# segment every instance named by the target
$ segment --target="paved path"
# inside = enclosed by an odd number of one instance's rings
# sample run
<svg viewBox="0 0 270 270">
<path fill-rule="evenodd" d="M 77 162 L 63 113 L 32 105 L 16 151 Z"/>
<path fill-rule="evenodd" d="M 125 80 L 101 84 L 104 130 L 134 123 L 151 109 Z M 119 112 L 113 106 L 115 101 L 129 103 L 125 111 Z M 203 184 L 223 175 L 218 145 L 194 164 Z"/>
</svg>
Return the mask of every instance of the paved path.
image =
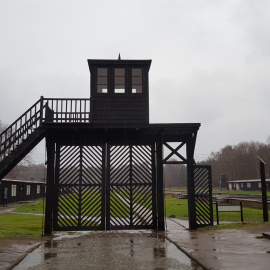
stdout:
<svg viewBox="0 0 270 270">
<path fill-rule="evenodd" d="M 50 242 L 43 244 L 36 248 L 35 247 L 41 243 L 27 243 L 10 246 L 1 241 L 0 252 L 0 269 L 12 269 L 16 270 L 27 269 L 128 269 L 157 269 L 161 270 L 176 269 L 205 269 L 268 270 L 270 263 L 270 239 L 261 235 L 265 232 L 270 232 L 270 222 L 263 226 L 249 227 L 240 229 L 202 231 L 195 231 L 191 232 L 186 229 L 187 222 L 183 222 L 177 219 L 169 219 L 167 222 L 167 232 L 137 231 L 130 232 L 126 231 L 94 232 L 79 237 L 71 238 L 65 238 L 61 237 Z M 176 246 L 194 260 L 197 264 L 187 259 L 176 247 Z M 17 267 L 13 268 L 14 264 L 22 259 L 28 252 L 29 254 Z M 72 266 L 73 262 L 78 264 Z M 91 251 L 90 247 L 94 247 Z M 170 240 L 165 240 L 164 237 Z"/>
<path fill-rule="evenodd" d="M 31 253 L 19 264 L 13 270 L 23 270 L 27 269 L 36 270 L 58 269 L 73 270 L 95 269 L 96 270 L 125 270 L 129 269 L 140 270 L 166 270 L 172 269 L 193 270 L 202 270 L 204 269 L 194 262 L 169 241 L 165 239 L 163 235 L 159 235 L 149 230 L 145 231 L 118 231 L 96 232 L 82 236 L 71 236 L 67 238 L 60 237 L 48 242 L 36 249 Z"/>
<path fill-rule="evenodd" d="M 262 232 L 270 232 L 270 226 L 269 222 L 264 226 L 247 227 L 242 229 L 233 229 L 205 231 L 196 231 L 190 232 L 180 225 L 182 223 L 177 219 L 171 219 L 167 221 L 168 232 L 167 237 L 175 243 L 179 247 L 193 258 L 198 261 L 208 269 L 218 269 L 255 270 L 270 270 L 270 239 L 262 236 Z"/>
</svg>

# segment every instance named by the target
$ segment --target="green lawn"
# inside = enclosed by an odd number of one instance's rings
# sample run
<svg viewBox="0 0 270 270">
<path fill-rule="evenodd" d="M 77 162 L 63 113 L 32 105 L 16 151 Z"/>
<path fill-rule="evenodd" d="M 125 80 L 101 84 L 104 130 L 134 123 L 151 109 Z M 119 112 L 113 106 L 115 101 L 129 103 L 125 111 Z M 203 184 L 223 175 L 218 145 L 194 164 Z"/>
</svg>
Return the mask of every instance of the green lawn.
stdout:
<svg viewBox="0 0 270 270">
<path fill-rule="evenodd" d="M 29 204 L 20 205 L 22 204 L 11 205 L 15 208 L 13 213 L 4 213 L 0 214 L 0 239 L 11 238 L 16 238 L 41 239 L 42 234 L 43 230 L 43 223 L 44 219 L 43 215 L 43 200 L 37 200 L 36 202 Z M 187 199 L 179 199 L 169 196 L 165 196 L 165 213 L 166 217 L 174 216 L 181 219 L 188 219 L 188 203 Z M 244 222 L 250 223 L 259 222 L 263 222 L 263 211 L 259 209 L 243 208 Z M 239 212 L 231 213 L 224 212 L 219 214 L 220 222 L 224 221 L 241 223 L 240 214 Z M 215 205 L 213 205 L 214 220 L 216 220 L 216 214 Z M 117 198 L 114 198 L 116 202 L 121 204 Z M 270 210 L 269 215 L 270 217 Z M 221 228 L 223 227 L 219 226 Z"/>
<path fill-rule="evenodd" d="M 42 235 L 42 221 L 43 217 L 41 216 L 34 215 L 5 213 L 6 214 L 0 214 L 0 239 L 9 238 L 15 238 L 19 237 L 22 238 L 40 238 Z"/>
<path fill-rule="evenodd" d="M 174 216 L 177 218 L 184 219 L 188 219 L 188 210 L 187 199 L 178 199 L 170 196 L 166 196 L 165 199 L 165 209 L 166 217 Z M 263 210 L 259 209 L 249 208 L 244 207 L 243 210 L 243 214 L 244 222 L 264 221 L 263 220 Z M 241 219 L 240 212 L 220 212 L 219 214 L 219 218 L 220 222 L 224 221 L 241 222 Z M 214 204 L 213 206 L 213 210 L 214 220 L 216 220 L 216 208 Z M 270 216 L 270 211 L 268 211 L 269 213 L 269 218 Z"/>
<path fill-rule="evenodd" d="M 43 204 L 45 204 L 45 201 L 42 200 L 38 200 L 33 203 L 29 204 L 26 204 L 18 205 L 16 208 L 13 212 L 20 213 L 26 213 L 39 214 L 43 214 Z"/>
</svg>

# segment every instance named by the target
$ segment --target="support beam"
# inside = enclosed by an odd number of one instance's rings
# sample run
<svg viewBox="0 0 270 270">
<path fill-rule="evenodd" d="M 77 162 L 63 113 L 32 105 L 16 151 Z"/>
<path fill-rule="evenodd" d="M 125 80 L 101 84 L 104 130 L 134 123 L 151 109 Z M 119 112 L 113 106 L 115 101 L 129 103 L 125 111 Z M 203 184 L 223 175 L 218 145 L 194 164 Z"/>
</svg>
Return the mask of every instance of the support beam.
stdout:
<svg viewBox="0 0 270 270">
<path fill-rule="evenodd" d="M 156 152 L 157 180 L 157 200 L 158 220 L 158 224 L 157 222 L 158 229 L 163 231 L 165 230 L 164 211 L 164 207 L 163 180 L 163 146 L 162 135 L 161 132 L 158 136 L 156 146 Z"/>
<path fill-rule="evenodd" d="M 188 202 L 189 222 L 189 229 L 191 230 L 195 230 L 197 229 L 196 218 L 196 210 L 195 199 L 194 178 L 194 170 L 193 165 L 194 153 L 196 138 L 196 134 L 192 134 L 190 139 L 188 140 L 186 145 L 187 159 L 187 182 L 188 198 Z"/>
<path fill-rule="evenodd" d="M 55 152 L 55 148 L 54 143 L 51 137 L 47 136 L 46 140 L 47 154 L 47 179 L 46 196 L 46 200 L 45 219 L 44 230 L 44 234 L 51 234 L 52 232 L 53 216 L 53 211 L 54 191 L 54 174 Z"/>
<path fill-rule="evenodd" d="M 268 214 L 267 196 L 267 189 L 265 177 L 265 167 L 266 163 L 259 157 L 258 157 L 260 161 L 260 170 L 261 180 L 262 196 L 263 214 L 263 216 L 264 222 L 268 222 L 269 219 Z"/>
</svg>

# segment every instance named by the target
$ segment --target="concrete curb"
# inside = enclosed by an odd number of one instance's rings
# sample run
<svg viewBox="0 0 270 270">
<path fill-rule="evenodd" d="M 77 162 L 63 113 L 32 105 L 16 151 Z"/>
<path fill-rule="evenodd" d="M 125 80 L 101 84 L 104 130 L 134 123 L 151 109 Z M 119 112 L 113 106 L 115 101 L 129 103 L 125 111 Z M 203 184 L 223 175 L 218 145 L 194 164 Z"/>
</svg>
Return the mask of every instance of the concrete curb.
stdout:
<svg viewBox="0 0 270 270">
<path fill-rule="evenodd" d="M 39 242 L 29 249 L 22 255 L 10 264 L 6 269 L 7 270 L 11 270 L 23 260 L 26 256 L 37 248 L 42 244 L 45 242 Z"/>
<path fill-rule="evenodd" d="M 176 242 L 172 240 L 168 237 L 165 234 L 165 238 L 172 243 L 181 251 L 188 256 L 188 257 L 194 261 L 205 270 L 211 270 L 208 268 L 198 260 L 191 254 L 185 249 L 182 247 Z"/>
<path fill-rule="evenodd" d="M 211 270 L 208 268 L 202 263 L 197 259 L 188 251 L 176 242 L 171 239 L 165 234 L 165 238 L 172 243 L 181 251 L 185 254 L 191 259 L 194 261 L 205 270 Z M 174 222 L 180 226 L 182 226 L 184 229 L 184 226 L 176 222 L 172 219 L 168 218 L 170 220 L 173 222 Z"/>
</svg>

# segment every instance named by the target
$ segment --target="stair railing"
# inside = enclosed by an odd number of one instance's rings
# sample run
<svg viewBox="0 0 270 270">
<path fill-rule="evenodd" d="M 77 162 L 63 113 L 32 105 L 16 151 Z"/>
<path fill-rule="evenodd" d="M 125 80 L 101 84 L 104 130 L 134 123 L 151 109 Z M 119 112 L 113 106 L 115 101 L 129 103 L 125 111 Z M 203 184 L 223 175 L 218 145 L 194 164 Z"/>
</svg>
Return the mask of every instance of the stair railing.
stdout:
<svg viewBox="0 0 270 270">
<path fill-rule="evenodd" d="M 46 102 L 47 107 L 46 116 L 44 120 L 45 122 L 49 120 L 50 118 L 49 122 L 60 123 L 85 123 L 89 122 L 90 116 L 90 99 L 83 99 L 75 98 L 63 99 L 44 98 L 44 102 Z"/>
<path fill-rule="evenodd" d="M 5 130 L 0 134 L 0 162 L 6 157 L 20 145 L 26 138 L 33 133 L 35 129 L 41 125 L 43 116 L 43 112 L 45 108 L 43 101 L 43 97 L 39 100 L 23 114 Z"/>
<path fill-rule="evenodd" d="M 90 116 L 90 99 L 62 99 L 46 98 L 42 97 L 22 115 L 6 129 L 0 134 L 0 162 L 19 146 L 22 142 L 30 136 L 37 128 L 41 127 L 44 122 L 57 123 L 85 123 L 89 122 Z"/>
</svg>

